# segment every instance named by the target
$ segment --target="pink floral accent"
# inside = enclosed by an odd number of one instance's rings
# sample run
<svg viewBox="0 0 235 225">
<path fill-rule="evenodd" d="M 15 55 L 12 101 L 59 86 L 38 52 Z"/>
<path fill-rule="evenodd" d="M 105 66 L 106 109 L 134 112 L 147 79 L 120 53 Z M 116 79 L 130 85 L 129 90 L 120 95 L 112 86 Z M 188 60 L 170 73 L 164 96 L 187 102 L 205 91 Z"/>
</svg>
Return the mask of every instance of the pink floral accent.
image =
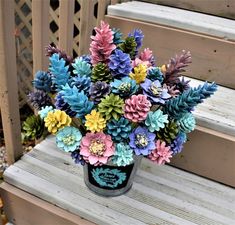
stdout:
<svg viewBox="0 0 235 225">
<path fill-rule="evenodd" d="M 80 146 L 80 155 L 82 155 L 85 161 L 95 166 L 105 164 L 107 163 L 109 158 L 113 155 L 114 155 L 115 149 L 110 135 L 107 135 L 102 132 L 97 132 L 99 133 L 88 133 L 82 138 Z M 100 150 L 100 148 L 96 148 L 94 147 L 94 143 L 100 145 L 98 146 L 103 146 L 103 150 L 99 151 L 98 150 L 95 154 L 95 150 L 99 149 Z"/>
<path fill-rule="evenodd" d="M 91 62 L 93 65 L 99 63 L 99 62 L 108 63 L 109 61 L 109 56 L 110 56 L 112 52 L 116 47 L 113 43 L 113 34 L 111 29 L 110 29 L 108 24 L 103 21 L 101 21 L 101 25 L 100 28 L 96 27 L 95 28 L 96 34 L 95 36 L 91 36 L 92 41 L 90 45 L 91 58 Z"/>
<path fill-rule="evenodd" d="M 168 163 L 170 162 L 170 158 L 172 158 L 172 151 L 170 151 L 170 146 L 166 147 L 166 143 L 164 141 L 162 142 L 159 140 L 157 140 L 156 145 L 156 149 L 151 152 L 148 156 L 149 159 L 154 162 L 160 165 L 162 165 L 166 163 L 167 161 Z"/>
<path fill-rule="evenodd" d="M 148 61 L 142 61 L 142 60 L 138 58 L 134 58 L 136 59 L 132 61 L 132 66 L 133 68 L 138 66 L 139 64 L 143 64 L 144 65 L 148 68 L 152 67 L 152 64 Z"/>
<path fill-rule="evenodd" d="M 147 100 L 147 96 L 140 94 L 139 95 L 135 95 L 131 96 L 131 98 L 125 100 L 124 113 L 124 117 L 133 122 L 140 122 L 146 119 L 147 115 L 150 110 L 151 105 L 150 101 Z"/>
</svg>

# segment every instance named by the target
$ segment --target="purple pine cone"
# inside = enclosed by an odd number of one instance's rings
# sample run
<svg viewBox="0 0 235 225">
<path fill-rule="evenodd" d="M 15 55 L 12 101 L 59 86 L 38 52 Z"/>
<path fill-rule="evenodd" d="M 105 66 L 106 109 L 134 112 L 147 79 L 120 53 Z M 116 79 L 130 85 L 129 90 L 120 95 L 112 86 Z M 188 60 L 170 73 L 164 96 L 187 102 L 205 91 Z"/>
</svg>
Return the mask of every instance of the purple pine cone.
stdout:
<svg viewBox="0 0 235 225">
<path fill-rule="evenodd" d="M 76 112 L 72 111 L 69 105 L 69 104 L 64 101 L 63 96 L 61 93 L 58 93 L 55 99 L 56 100 L 55 105 L 57 110 L 58 109 L 62 111 L 66 111 L 64 112 L 71 117 L 75 117 L 76 116 Z"/>
<path fill-rule="evenodd" d="M 28 98 L 29 102 L 31 103 L 34 108 L 38 110 L 42 108 L 43 107 L 52 105 L 51 104 L 51 99 L 47 93 L 43 91 L 39 90 L 35 90 L 37 91 L 31 92 L 29 93 Z"/>
<path fill-rule="evenodd" d="M 89 92 L 90 94 L 91 100 L 93 100 L 95 104 L 98 104 L 101 100 L 104 97 L 110 93 L 111 89 L 110 85 L 105 82 L 97 81 L 99 82 L 97 82 L 93 84 L 92 85 Z"/>
</svg>

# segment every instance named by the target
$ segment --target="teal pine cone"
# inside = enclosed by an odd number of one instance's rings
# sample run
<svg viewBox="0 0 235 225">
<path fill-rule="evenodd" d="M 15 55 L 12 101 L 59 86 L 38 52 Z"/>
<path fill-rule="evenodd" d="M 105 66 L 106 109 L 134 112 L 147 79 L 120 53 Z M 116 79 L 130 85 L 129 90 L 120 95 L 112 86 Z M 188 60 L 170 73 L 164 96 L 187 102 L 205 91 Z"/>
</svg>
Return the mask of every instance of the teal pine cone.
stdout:
<svg viewBox="0 0 235 225">
<path fill-rule="evenodd" d="M 189 133 L 193 131 L 195 129 L 196 123 L 195 119 L 192 113 L 187 113 L 179 120 L 178 121 L 178 122 L 180 130 L 181 131 L 185 133 Z"/>
<path fill-rule="evenodd" d="M 164 115 L 162 111 L 159 108 L 157 111 L 153 112 L 151 111 L 149 112 L 145 121 L 145 125 L 147 126 L 149 131 L 151 132 L 158 131 L 161 129 L 159 128 L 164 128 L 166 123 L 170 122 L 168 120 L 168 115 Z"/>
<path fill-rule="evenodd" d="M 118 145 L 117 143 L 115 150 L 116 150 L 114 156 L 112 158 L 112 162 L 118 166 L 125 166 L 131 164 L 133 161 L 133 151 L 130 147 L 129 145 L 123 143 L 119 143 Z"/>
</svg>

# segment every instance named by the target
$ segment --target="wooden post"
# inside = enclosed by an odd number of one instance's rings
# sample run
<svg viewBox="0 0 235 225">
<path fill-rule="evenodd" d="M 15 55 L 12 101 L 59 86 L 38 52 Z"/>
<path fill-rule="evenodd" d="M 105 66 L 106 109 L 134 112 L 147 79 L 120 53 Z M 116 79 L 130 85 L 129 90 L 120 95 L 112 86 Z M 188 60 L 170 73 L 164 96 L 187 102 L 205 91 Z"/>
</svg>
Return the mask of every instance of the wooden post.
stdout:
<svg viewBox="0 0 235 225">
<path fill-rule="evenodd" d="M 92 33 L 93 25 L 92 21 L 93 19 L 93 5 L 91 0 L 82 0 L 81 2 L 80 27 L 80 31 L 79 50 L 79 55 L 86 54 L 90 53 L 89 52 L 89 49 L 90 37 Z"/>
<path fill-rule="evenodd" d="M 7 156 L 7 160 L 9 164 L 15 163 L 15 160 L 19 159 L 22 154 L 21 137 L 20 121 L 19 110 L 18 93 L 17 80 L 16 57 L 16 53 L 14 33 L 15 26 L 14 19 L 14 0 L 1 0 L 0 3 L 0 103 L 2 119 Z"/>
<path fill-rule="evenodd" d="M 98 3 L 98 10 L 97 19 L 97 23 L 96 23 L 98 27 L 100 25 L 100 21 L 103 20 L 104 20 L 104 18 L 106 11 L 107 6 L 111 3 L 110 2 L 109 0 L 99 0 Z"/>
<path fill-rule="evenodd" d="M 33 49 L 33 71 L 34 75 L 38 70 L 44 70 L 46 71 L 48 67 L 48 60 L 46 56 L 45 55 L 45 48 L 49 43 L 49 0 L 32 0 L 32 27 Z"/>
<path fill-rule="evenodd" d="M 62 0 L 60 1 L 59 12 L 59 47 L 64 50 L 67 54 L 72 56 L 73 44 L 73 29 L 74 25 L 73 21 L 74 17 L 74 7 L 75 3 L 74 0 Z"/>
</svg>

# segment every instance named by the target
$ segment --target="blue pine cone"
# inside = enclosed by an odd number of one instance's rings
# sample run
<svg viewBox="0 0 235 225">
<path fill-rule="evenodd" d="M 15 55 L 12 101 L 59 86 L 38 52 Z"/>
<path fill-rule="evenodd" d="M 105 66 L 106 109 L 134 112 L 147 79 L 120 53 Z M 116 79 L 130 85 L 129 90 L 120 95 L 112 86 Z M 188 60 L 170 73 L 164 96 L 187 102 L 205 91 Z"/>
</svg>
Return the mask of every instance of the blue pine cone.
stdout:
<svg viewBox="0 0 235 225">
<path fill-rule="evenodd" d="M 205 82 L 204 84 L 199 86 L 195 88 L 191 88 L 187 91 L 184 92 L 180 95 L 175 98 L 170 99 L 167 103 L 165 109 L 165 113 L 169 115 L 171 117 L 178 120 L 183 117 L 186 113 L 190 112 L 194 107 L 200 103 L 202 103 L 204 99 L 209 98 L 217 89 L 217 85 L 214 83 L 209 83 Z"/>
<path fill-rule="evenodd" d="M 121 96 L 122 97 L 127 97 L 133 94 L 137 91 L 139 86 L 137 85 L 135 80 L 132 80 L 132 79 L 128 77 L 125 77 L 120 80 L 116 79 L 113 80 L 115 81 L 111 83 L 112 92 Z"/>
<path fill-rule="evenodd" d="M 117 76 L 119 77 L 128 76 L 132 69 L 131 60 L 129 54 L 127 54 L 122 51 L 118 49 L 116 49 L 110 57 L 109 67 L 112 75 L 115 77 Z"/>
<path fill-rule="evenodd" d="M 162 83 L 164 79 L 163 74 L 161 71 L 162 70 L 158 67 L 154 67 L 150 68 L 147 72 L 147 78 L 151 80 L 151 81 L 155 81 L 157 80 L 161 83 Z"/>
<path fill-rule="evenodd" d="M 71 155 L 72 158 L 76 164 L 80 164 L 84 166 L 85 165 L 85 161 L 81 155 L 80 156 L 80 151 L 78 150 L 76 150 L 72 152 Z"/>
<path fill-rule="evenodd" d="M 46 72 L 42 71 L 38 71 L 35 75 L 35 77 L 33 81 L 33 84 L 36 89 L 41 90 L 46 92 L 50 92 L 51 91 L 52 81 L 50 74 L 49 74 Z"/>
<path fill-rule="evenodd" d="M 69 105 L 69 104 L 64 101 L 62 93 L 58 93 L 55 99 L 56 100 L 55 103 L 56 109 L 58 109 L 65 112 L 65 113 L 71 117 L 75 117 L 77 113 L 74 111 L 72 111 Z"/>
<path fill-rule="evenodd" d="M 39 110 L 43 107 L 49 106 L 53 104 L 51 104 L 51 99 L 47 93 L 43 91 L 39 90 L 35 90 L 37 91 L 31 92 L 30 93 L 29 92 L 28 99 L 31 104 L 35 109 Z"/>
<path fill-rule="evenodd" d="M 52 83 L 55 87 L 57 91 L 61 90 L 62 86 L 66 84 L 68 81 L 70 74 L 69 70 L 69 66 L 64 66 L 66 65 L 66 61 L 62 58 L 60 60 L 60 55 L 57 53 L 56 53 L 49 57 L 50 63 L 49 70 L 52 75 Z"/>
<path fill-rule="evenodd" d="M 132 32 L 134 33 L 130 33 L 129 32 L 128 37 L 134 37 L 136 44 L 137 44 L 136 47 L 137 51 L 142 45 L 143 40 L 144 36 L 143 33 L 140 29 L 136 29 Z"/>
<path fill-rule="evenodd" d="M 183 148 L 183 144 L 187 141 L 187 135 L 185 133 L 181 132 L 180 132 L 175 139 L 171 144 L 171 150 L 173 153 L 173 155 L 177 154 L 181 152 Z"/>
<path fill-rule="evenodd" d="M 95 84 L 94 82 L 90 88 L 89 92 L 91 100 L 93 100 L 95 104 L 98 104 L 101 100 L 103 98 L 110 93 L 111 89 L 110 85 L 105 82 L 101 81 L 97 81 Z"/>
<path fill-rule="evenodd" d="M 91 59 L 90 55 L 85 55 L 85 54 L 80 57 L 83 61 L 84 61 L 91 65 Z"/>
<path fill-rule="evenodd" d="M 132 128 L 131 129 L 131 125 L 129 121 L 123 117 L 122 117 L 118 120 L 112 119 L 107 125 L 107 133 L 111 135 L 113 141 L 118 142 L 122 141 L 128 138 Z"/>
<path fill-rule="evenodd" d="M 82 59 L 84 58 L 78 57 L 80 58 L 76 58 L 75 61 L 72 65 L 74 69 L 73 72 L 75 74 L 77 74 L 81 76 L 85 76 L 90 77 L 91 73 L 91 65 L 84 60 Z"/>
<path fill-rule="evenodd" d="M 71 110 L 76 112 L 76 117 L 81 118 L 83 118 L 85 115 L 90 113 L 93 107 L 94 103 L 88 100 L 88 98 L 84 93 L 84 91 L 79 92 L 79 91 L 76 86 L 71 87 L 67 84 L 66 84 L 59 93 L 61 93 L 63 96 L 64 101 L 70 106 Z"/>
<path fill-rule="evenodd" d="M 78 75 L 74 77 L 72 77 L 70 78 L 69 83 L 71 87 L 76 86 L 79 91 L 82 91 L 83 90 L 86 95 L 89 93 L 90 85 L 91 85 L 91 81 L 90 77 L 82 76 Z"/>
</svg>

